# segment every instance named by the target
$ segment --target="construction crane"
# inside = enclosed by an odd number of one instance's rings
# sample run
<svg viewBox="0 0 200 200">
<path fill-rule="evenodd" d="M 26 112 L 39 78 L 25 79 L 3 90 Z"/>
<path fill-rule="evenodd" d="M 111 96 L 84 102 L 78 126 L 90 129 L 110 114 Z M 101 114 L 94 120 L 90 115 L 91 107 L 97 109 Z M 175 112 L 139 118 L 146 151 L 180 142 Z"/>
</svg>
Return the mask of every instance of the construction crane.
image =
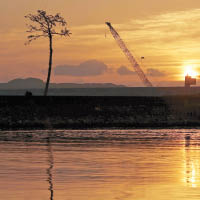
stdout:
<svg viewBox="0 0 200 200">
<path fill-rule="evenodd" d="M 152 83 L 149 81 L 145 74 L 136 60 L 128 49 L 123 41 L 120 37 L 116 30 L 113 28 L 110 22 L 105 22 L 108 26 L 111 32 L 111 33 L 119 46 L 122 50 L 130 62 L 132 66 L 138 75 L 140 79 L 141 79 L 145 86 L 149 87 L 153 87 Z"/>
</svg>

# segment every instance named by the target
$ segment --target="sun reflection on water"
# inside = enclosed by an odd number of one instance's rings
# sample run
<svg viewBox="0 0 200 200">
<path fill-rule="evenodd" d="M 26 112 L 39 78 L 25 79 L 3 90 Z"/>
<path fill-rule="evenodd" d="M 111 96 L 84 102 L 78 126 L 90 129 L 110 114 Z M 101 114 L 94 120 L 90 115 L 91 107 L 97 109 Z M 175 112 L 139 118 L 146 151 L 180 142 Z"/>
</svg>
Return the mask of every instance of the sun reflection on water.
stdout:
<svg viewBox="0 0 200 200">
<path fill-rule="evenodd" d="M 195 188 L 199 186 L 200 180 L 199 181 L 200 175 L 200 169 L 199 154 L 199 150 L 198 146 L 191 144 L 190 137 L 189 137 L 185 139 L 185 146 L 184 153 L 185 159 L 184 181 L 185 182 L 187 186 Z"/>
</svg>

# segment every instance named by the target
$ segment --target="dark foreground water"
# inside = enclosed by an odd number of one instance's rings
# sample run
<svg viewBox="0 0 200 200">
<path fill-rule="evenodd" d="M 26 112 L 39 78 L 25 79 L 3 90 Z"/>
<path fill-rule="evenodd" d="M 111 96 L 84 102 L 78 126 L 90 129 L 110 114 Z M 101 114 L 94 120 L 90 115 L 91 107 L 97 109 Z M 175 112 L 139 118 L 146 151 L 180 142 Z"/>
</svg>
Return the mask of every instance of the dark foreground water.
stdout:
<svg viewBox="0 0 200 200">
<path fill-rule="evenodd" d="M 60 131 L 0 132 L 0 199 L 5 200 L 94 200 L 185 200 L 189 200 L 200 199 L 200 130 L 117 130 L 111 131 L 107 130 L 91 131 Z"/>
</svg>

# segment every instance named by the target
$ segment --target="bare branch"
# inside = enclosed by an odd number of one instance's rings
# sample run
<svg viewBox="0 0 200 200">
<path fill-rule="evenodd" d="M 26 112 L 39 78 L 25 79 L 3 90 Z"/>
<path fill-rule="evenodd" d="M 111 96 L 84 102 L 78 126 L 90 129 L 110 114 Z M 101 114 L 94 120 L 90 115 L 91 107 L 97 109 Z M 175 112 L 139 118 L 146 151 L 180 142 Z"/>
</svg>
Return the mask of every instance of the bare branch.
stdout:
<svg viewBox="0 0 200 200">
<path fill-rule="evenodd" d="M 42 34 L 40 35 L 31 35 L 27 36 L 28 41 L 24 43 L 26 44 L 24 45 L 27 45 L 31 43 L 33 41 L 41 37 L 48 37 L 48 35 Z"/>
<path fill-rule="evenodd" d="M 71 34 L 69 30 L 65 29 L 61 29 L 61 30 L 62 31 L 58 32 L 53 31 L 52 34 L 53 35 L 67 36 L 70 36 Z"/>
</svg>

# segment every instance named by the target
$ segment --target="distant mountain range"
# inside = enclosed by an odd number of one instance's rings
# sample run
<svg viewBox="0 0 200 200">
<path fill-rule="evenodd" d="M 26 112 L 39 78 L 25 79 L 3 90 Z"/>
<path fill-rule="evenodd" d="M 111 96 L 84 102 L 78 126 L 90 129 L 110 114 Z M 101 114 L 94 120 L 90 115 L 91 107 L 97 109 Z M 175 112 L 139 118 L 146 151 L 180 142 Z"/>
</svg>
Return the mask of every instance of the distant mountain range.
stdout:
<svg viewBox="0 0 200 200">
<path fill-rule="evenodd" d="M 42 89 L 45 87 L 45 83 L 43 80 L 35 78 L 31 78 L 21 79 L 18 78 L 10 81 L 7 83 L 0 83 L 0 89 L 3 90 L 7 90 L 12 89 L 10 90 L 27 89 Z M 50 83 L 50 88 L 54 89 L 58 88 L 62 89 L 63 88 L 118 88 L 127 87 L 123 85 L 118 85 L 110 83 L 85 83 L 81 84 L 75 83 Z"/>
<path fill-rule="evenodd" d="M 200 95 L 200 87 L 192 87 L 188 89 L 184 87 L 129 87 L 122 85 L 117 85 L 110 83 L 87 83 L 83 84 L 69 83 L 51 83 L 48 94 L 50 96 L 158 96 L 191 95 Z M 25 96 L 26 91 L 30 91 L 35 96 L 42 96 L 44 92 L 45 84 L 42 80 L 34 78 L 28 78 L 26 79 L 16 79 L 12 80 L 7 83 L 0 83 L 0 96 Z"/>
</svg>

